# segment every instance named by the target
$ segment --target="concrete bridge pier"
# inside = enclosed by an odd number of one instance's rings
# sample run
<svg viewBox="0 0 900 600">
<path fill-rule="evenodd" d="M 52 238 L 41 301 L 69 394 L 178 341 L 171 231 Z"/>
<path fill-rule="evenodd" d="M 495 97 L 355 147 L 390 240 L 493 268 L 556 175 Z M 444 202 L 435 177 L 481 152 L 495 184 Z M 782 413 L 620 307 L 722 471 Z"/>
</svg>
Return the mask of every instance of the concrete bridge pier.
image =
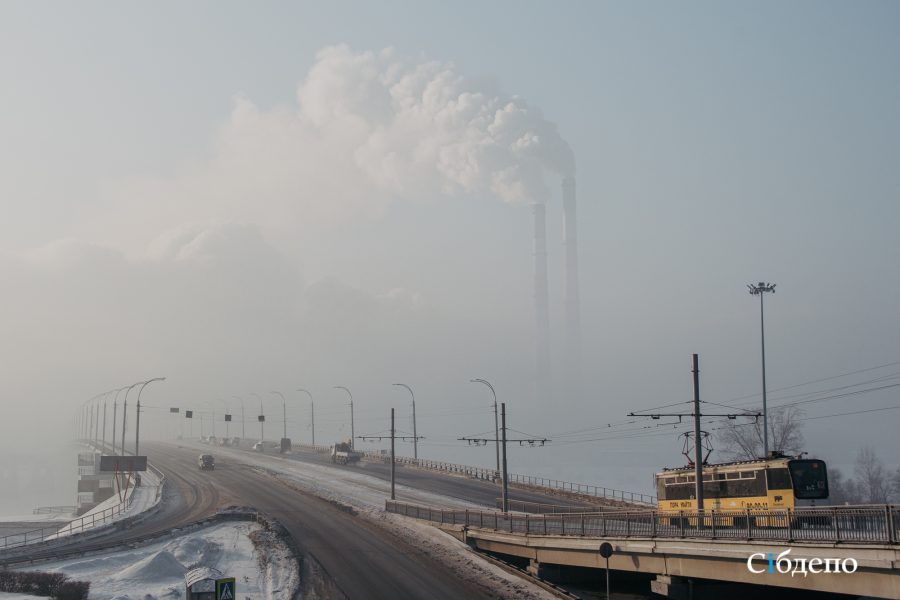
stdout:
<svg viewBox="0 0 900 600">
<path fill-rule="evenodd" d="M 527 572 L 541 579 L 557 584 L 568 584 L 581 583 L 592 584 L 599 580 L 603 575 L 603 571 L 598 569 L 592 568 L 575 567 L 553 563 L 542 562 L 534 558 L 528 559 Z"/>
<path fill-rule="evenodd" d="M 655 579 L 650 582 L 650 592 L 672 600 L 693 600 L 693 582 L 686 578 L 667 575 L 657 575 Z"/>
</svg>

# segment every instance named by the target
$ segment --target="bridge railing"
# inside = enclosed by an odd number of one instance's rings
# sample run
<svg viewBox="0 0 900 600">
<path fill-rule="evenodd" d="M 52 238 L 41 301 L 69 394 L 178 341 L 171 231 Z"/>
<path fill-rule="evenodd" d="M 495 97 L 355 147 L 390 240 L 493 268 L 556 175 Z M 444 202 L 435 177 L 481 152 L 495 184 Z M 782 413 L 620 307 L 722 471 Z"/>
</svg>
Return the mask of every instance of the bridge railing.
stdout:
<svg viewBox="0 0 900 600">
<path fill-rule="evenodd" d="M 669 512 L 649 511 L 612 511 L 600 513 L 556 514 L 527 514 L 455 509 L 445 509 L 388 500 L 386 504 L 386 511 L 444 524 L 461 525 L 523 535 L 546 535 L 596 537 L 685 538 L 819 542 L 900 544 L 900 505 L 883 505 L 804 508 L 777 511 L 755 510 L 723 511 L 705 511 L 701 514 L 694 511 Z"/>
<path fill-rule="evenodd" d="M 651 495 L 593 485 L 576 483 L 559 480 L 516 474 L 509 474 L 509 484 L 514 485 L 540 487 L 604 499 L 621 501 L 626 503 L 652 505 L 656 505 L 656 497 Z M 501 479 L 500 473 L 495 469 L 446 462 L 427 459 L 415 459 L 411 457 L 396 456 L 394 462 L 398 464 L 404 464 L 420 468 L 464 475 L 474 478 L 488 481 L 497 482 Z M 390 460 L 380 453 L 367 452 L 366 456 L 372 460 Z"/>
<path fill-rule="evenodd" d="M 509 474 L 509 480 L 510 484 L 518 484 L 549 488 L 571 493 L 625 502 L 635 504 L 656 505 L 656 497 L 652 495 L 609 488 L 593 485 L 576 483 L 539 477 L 525 475 Z"/>
</svg>

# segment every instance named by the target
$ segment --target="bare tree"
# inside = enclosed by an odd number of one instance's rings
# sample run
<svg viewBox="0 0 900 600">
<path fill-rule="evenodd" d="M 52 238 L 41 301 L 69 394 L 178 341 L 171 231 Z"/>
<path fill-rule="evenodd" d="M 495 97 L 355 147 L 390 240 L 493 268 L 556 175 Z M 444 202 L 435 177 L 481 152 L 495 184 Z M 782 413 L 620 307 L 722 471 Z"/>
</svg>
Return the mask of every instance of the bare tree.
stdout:
<svg viewBox="0 0 900 600">
<path fill-rule="evenodd" d="M 876 504 L 887 504 L 891 491 L 891 477 L 886 470 L 882 462 L 871 447 L 867 446 L 859 449 L 856 462 L 855 475 L 861 498 L 864 502 Z"/>
<path fill-rule="evenodd" d="M 899 466 L 893 477 L 893 490 L 895 498 L 900 498 L 900 468 Z"/>
<path fill-rule="evenodd" d="M 761 418 L 752 423 L 736 424 L 729 423 L 718 435 L 718 441 L 721 451 L 729 460 L 751 460 L 763 457 L 763 424 Z M 788 454 L 798 454 L 804 443 L 801 427 L 802 410 L 792 406 L 771 409 L 768 414 L 769 419 L 770 439 L 772 449 Z"/>
<path fill-rule="evenodd" d="M 858 504 L 862 503 L 859 493 L 857 484 L 853 478 L 845 478 L 842 471 L 836 468 L 828 468 L 829 492 L 829 499 L 831 503 L 836 505 L 849 504 Z"/>
</svg>

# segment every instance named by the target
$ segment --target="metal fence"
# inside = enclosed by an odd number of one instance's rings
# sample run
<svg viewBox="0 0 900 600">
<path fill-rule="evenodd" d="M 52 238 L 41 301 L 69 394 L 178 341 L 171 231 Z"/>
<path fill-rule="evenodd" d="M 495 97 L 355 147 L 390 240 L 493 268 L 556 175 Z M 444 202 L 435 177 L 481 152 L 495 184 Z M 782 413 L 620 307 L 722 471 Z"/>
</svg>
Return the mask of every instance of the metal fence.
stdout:
<svg viewBox="0 0 900 600">
<path fill-rule="evenodd" d="M 558 505 L 554 504 L 524 501 L 508 499 L 508 510 L 515 512 L 541 514 L 560 514 L 593 513 L 612 511 L 619 511 L 624 509 L 613 507 L 587 506 Z M 495 507 L 502 510 L 502 498 L 497 498 Z"/>
<path fill-rule="evenodd" d="M 0 549 L 4 550 L 54 539 L 82 533 L 107 522 L 124 512 L 131 506 L 131 496 L 126 502 L 121 502 L 109 508 L 97 513 L 88 514 L 63 526 L 46 527 L 3 537 Z"/>
<path fill-rule="evenodd" d="M 549 488 L 571 493 L 625 502 L 635 504 L 656 505 L 656 497 L 651 495 L 586 484 L 582 484 L 552 479 L 523 475 L 509 474 L 509 483 Z"/>
<path fill-rule="evenodd" d="M 514 485 L 541 487 L 587 496 L 636 504 L 655 505 L 656 497 L 651 495 L 592 485 L 569 482 L 525 475 L 509 474 L 509 484 Z M 432 460 L 397 456 L 394 461 L 398 464 L 405 464 L 421 468 L 461 474 L 474 478 L 496 482 L 501 480 L 500 473 L 495 469 L 471 466 Z"/>
<path fill-rule="evenodd" d="M 452 463 L 427 459 L 416 459 L 409 457 L 395 456 L 395 464 L 406 464 L 420 468 L 464 475 L 473 478 L 494 482 L 500 480 L 498 472 L 494 469 Z"/>
<path fill-rule="evenodd" d="M 847 506 L 823 508 L 802 508 L 779 511 L 752 510 L 734 511 L 706 511 L 701 515 L 696 512 L 612 511 L 603 513 L 557 514 L 539 515 L 456 509 L 443 509 L 388 500 L 386 504 L 386 511 L 444 524 L 454 524 L 524 535 L 547 535 L 592 537 L 691 538 L 782 541 L 900 544 L 900 505 Z"/>
</svg>

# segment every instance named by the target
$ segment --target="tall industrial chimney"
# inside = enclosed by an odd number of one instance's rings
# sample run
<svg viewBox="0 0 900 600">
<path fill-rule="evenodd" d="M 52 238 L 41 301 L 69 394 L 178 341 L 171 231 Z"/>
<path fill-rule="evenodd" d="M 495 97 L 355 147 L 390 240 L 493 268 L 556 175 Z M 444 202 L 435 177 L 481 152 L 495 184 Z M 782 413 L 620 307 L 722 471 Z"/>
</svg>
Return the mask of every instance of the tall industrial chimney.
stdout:
<svg viewBox="0 0 900 600">
<path fill-rule="evenodd" d="M 563 233 L 565 249 L 565 314 L 566 342 L 565 356 L 567 376 L 567 381 L 571 382 L 574 392 L 580 391 L 581 384 L 581 336 L 577 236 L 576 209 L 576 187 L 574 177 L 568 176 L 563 179 L 562 185 L 563 205 Z"/>
<path fill-rule="evenodd" d="M 539 401 L 549 400 L 550 381 L 551 377 L 550 348 L 549 297 L 546 233 L 546 210 L 544 204 L 537 203 L 533 205 L 534 223 L 534 282 L 536 325 L 536 369 L 537 395 Z"/>
</svg>

